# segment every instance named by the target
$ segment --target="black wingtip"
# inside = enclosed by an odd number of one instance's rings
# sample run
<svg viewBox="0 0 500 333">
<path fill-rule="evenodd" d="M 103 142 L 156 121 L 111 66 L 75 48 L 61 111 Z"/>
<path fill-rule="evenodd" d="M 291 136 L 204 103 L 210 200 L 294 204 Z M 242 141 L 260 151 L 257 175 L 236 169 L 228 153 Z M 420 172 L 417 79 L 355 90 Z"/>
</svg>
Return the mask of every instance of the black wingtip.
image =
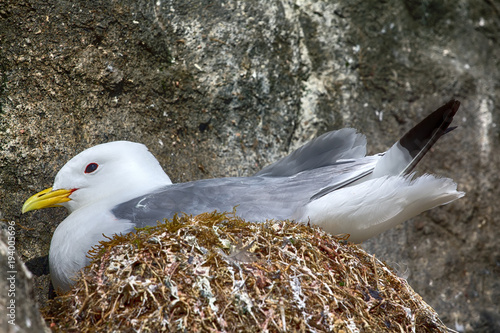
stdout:
<svg viewBox="0 0 500 333">
<path fill-rule="evenodd" d="M 406 149 L 407 149 L 413 159 L 411 163 L 405 169 L 403 173 L 405 174 L 409 173 L 437 141 L 442 136 L 457 127 L 449 127 L 451 124 L 455 115 L 459 108 L 460 102 L 456 100 L 450 100 L 450 101 L 436 110 L 415 126 L 400 139 L 400 144 Z"/>
</svg>

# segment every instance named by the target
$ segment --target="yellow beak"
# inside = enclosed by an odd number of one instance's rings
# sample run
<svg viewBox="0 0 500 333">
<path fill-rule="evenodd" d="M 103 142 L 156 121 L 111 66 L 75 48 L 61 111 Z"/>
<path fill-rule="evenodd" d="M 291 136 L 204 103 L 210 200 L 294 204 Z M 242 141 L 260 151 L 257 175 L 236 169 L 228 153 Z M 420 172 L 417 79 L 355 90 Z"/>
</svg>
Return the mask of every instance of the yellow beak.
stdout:
<svg viewBox="0 0 500 333">
<path fill-rule="evenodd" d="M 52 188 L 48 188 L 30 197 L 23 205 L 22 209 L 22 213 L 25 213 L 29 211 L 34 210 L 51 207 L 61 207 L 60 203 L 66 202 L 72 200 L 68 197 L 75 191 L 73 190 L 61 189 L 52 191 Z"/>
</svg>

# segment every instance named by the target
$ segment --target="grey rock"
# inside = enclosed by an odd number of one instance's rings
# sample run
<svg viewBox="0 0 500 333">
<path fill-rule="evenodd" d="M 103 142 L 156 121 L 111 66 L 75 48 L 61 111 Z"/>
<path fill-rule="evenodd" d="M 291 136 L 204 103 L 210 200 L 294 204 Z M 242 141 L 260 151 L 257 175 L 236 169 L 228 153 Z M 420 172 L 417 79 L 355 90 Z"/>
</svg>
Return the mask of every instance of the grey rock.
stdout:
<svg viewBox="0 0 500 333">
<path fill-rule="evenodd" d="M 59 168 L 79 151 L 99 143 L 121 139 L 142 142 L 148 146 L 175 182 L 212 177 L 250 175 L 324 131 L 350 126 L 367 135 L 370 153 L 384 151 L 418 120 L 453 97 L 463 101 L 456 124 L 460 127 L 442 139 L 417 169 L 421 172 L 429 172 L 453 178 L 468 195 L 458 202 L 428 212 L 364 244 L 367 249 L 407 274 L 410 285 L 438 312 L 449 327 L 466 332 L 500 332 L 499 298 L 500 250 L 497 244 L 500 222 L 499 191 L 499 146 L 498 124 L 500 6 L 494 1 L 390 1 L 386 2 L 318 1 L 124 1 L 116 2 L 86 1 L 6 1 L 0 10 L 0 167 L 0 199 L 5 219 L 19 222 L 17 251 L 25 261 L 47 255 L 52 233 L 66 213 L 58 208 L 20 216 L 21 204 L 32 194 L 51 185 Z M 35 279 L 41 288 L 37 300 L 43 305 L 48 290 L 47 275 Z M 38 263 L 36 259 L 31 269 L 43 272 Z"/>
<path fill-rule="evenodd" d="M 2 221 L 0 224 L 0 268 L 0 289 L 2 293 L 0 296 L 0 332 L 50 332 L 41 316 L 37 305 L 34 301 L 35 297 L 35 293 L 33 285 L 33 276 L 20 259 L 16 252 L 16 245 L 17 239 L 16 234 L 17 228 L 14 221 Z"/>
</svg>

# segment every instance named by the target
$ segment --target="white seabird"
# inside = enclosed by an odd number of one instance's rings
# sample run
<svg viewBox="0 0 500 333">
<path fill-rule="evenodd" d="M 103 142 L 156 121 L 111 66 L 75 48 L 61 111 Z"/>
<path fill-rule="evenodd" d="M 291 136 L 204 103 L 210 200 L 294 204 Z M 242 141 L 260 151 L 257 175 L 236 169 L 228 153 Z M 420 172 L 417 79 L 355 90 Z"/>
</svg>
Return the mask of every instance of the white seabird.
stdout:
<svg viewBox="0 0 500 333">
<path fill-rule="evenodd" d="M 57 228 L 52 238 L 49 256 L 49 262 L 52 281 L 56 290 L 65 291 L 70 289 L 76 274 L 89 263 L 87 252 L 106 236 L 134 231 L 135 227 L 153 225 L 180 212 L 191 214 L 213 211 L 232 211 L 235 205 L 237 214 L 249 221 L 281 220 L 288 219 L 316 224 L 332 234 L 350 234 L 350 241 L 361 242 L 429 209 L 452 202 L 464 195 L 452 180 L 426 174 L 416 178 L 410 173 L 423 156 L 441 136 L 451 130 L 449 126 L 460 105 L 458 101 L 452 100 L 431 114 L 407 133 L 385 153 L 366 157 L 366 138 L 352 129 L 343 129 L 327 133 L 311 141 L 281 160 L 264 168 L 253 176 L 201 180 L 185 183 L 173 184 L 156 159 L 143 144 L 121 141 L 97 145 L 82 152 L 65 164 L 56 176 L 53 186 L 30 197 L 23 205 L 22 212 L 49 207 L 65 206 L 70 214 Z"/>
</svg>

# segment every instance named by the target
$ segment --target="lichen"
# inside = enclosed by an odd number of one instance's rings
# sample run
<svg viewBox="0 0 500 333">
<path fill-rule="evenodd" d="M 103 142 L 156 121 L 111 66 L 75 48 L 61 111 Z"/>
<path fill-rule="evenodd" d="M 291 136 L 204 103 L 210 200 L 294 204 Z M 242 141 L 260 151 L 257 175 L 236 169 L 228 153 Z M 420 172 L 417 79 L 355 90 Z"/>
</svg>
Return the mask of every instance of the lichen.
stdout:
<svg viewBox="0 0 500 333">
<path fill-rule="evenodd" d="M 384 263 L 342 238 L 330 235 L 318 228 L 288 221 L 246 222 L 232 213 L 211 212 L 195 216 L 176 216 L 172 220 L 103 242 L 91 252 L 92 262 L 81 275 L 70 293 L 57 297 L 43 311 L 45 319 L 54 331 L 136 331 L 147 332 L 170 331 L 211 331 L 232 332 L 277 331 L 352 332 L 376 331 L 395 332 L 448 332 L 433 309 Z"/>
</svg>

